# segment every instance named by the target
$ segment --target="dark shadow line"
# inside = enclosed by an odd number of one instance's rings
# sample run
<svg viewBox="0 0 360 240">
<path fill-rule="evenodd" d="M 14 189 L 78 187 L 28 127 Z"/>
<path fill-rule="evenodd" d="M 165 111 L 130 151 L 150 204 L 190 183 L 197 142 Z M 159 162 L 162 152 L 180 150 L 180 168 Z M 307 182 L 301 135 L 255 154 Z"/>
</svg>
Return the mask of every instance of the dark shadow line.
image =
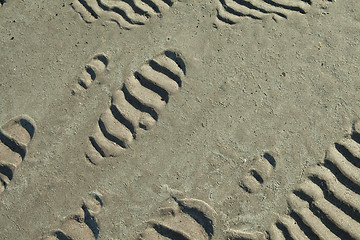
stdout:
<svg viewBox="0 0 360 240">
<path fill-rule="evenodd" d="M 29 133 L 30 137 L 30 139 L 32 139 L 35 132 L 35 128 L 31 122 L 26 119 L 22 118 L 19 122 L 22 127 Z"/>
<path fill-rule="evenodd" d="M 173 1 L 169 0 L 162 0 L 163 2 L 167 4 L 167 5 L 171 7 L 173 5 Z"/>
<path fill-rule="evenodd" d="M 291 236 L 288 229 L 287 228 L 284 224 L 280 222 L 276 222 L 275 224 L 277 228 L 281 231 L 283 235 L 286 240 L 294 240 Z"/>
<path fill-rule="evenodd" d="M 139 25 L 143 25 L 145 24 L 141 22 L 137 22 L 128 17 L 126 12 L 118 7 L 113 7 L 111 8 L 105 5 L 100 1 L 102 0 L 97 0 L 97 2 L 100 8 L 103 10 L 108 12 L 111 11 L 118 14 L 119 15 L 127 22 L 131 24 Z"/>
<path fill-rule="evenodd" d="M 11 168 L 5 165 L 0 165 L 0 173 L 4 175 L 10 180 L 14 179 L 13 178 L 13 172 Z"/>
<path fill-rule="evenodd" d="M 359 144 L 360 144 L 360 133 L 354 131 L 351 135 L 351 139 L 352 139 Z"/>
<path fill-rule="evenodd" d="M 217 18 L 221 21 L 227 24 L 233 25 L 236 23 L 232 21 L 221 16 L 218 8 L 217 11 Z"/>
<path fill-rule="evenodd" d="M 86 66 L 85 69 L 86 71 L 90 76 L 93 81 L 96 79 L 96 74 L 94 70 L 91 66 Z"/>
<path fill-rule="evenodd" d="M 141 103 L 137 98 L 130 94 L 130 93 L 125 84 L 124 84 L 121 90 L 123 91 L 126 101 L 127 101 L 135 108 L 142 112 L 144 112 L 149 113 L 157 122 L 158 118 L 158 115 L 154 109 Z"/>
<path fill-rule="evenodd" d="M 99 15 L 87 4 L 86 0 L 78 0 L 80 4 L 82 4 L 87 11 L 96 19 L 100 18 L 99 17 Z"/>
<path fill-rule="evenodd" d="M 288 17 L 284 14 L 279 12 L 273 11 L 268 11 L 262 8 L 258 7 L 247 1 L 243 0 L 233 0 L 238 4 L 244 6 L 250 9 L 258 11 L 262 13 L 267 14 L 273 13 L 278 15 L 286 19 Z"/>
<path fill-rule="evenodd" d="M 150 18 L 150 15 L 148 13 L 137 6 L 135 4 L 133 0 L 121 0 L 124 2 L 128 4 L 133 10 L 136 14 L 142 15 L 148 18 Z"/>
<path fill-rule="evenodd" d="M 104 136 L 104 137 L 120 146 L 123 148 L 126 148 L 126 146 L 122 140 L 121 140 L 115 136 L 109 133 L 106 128 L 105 123 L 100 119 L 102 118 L 99 118 L 98 123 L 100 129 Z"/>
<path fill-rule="evenodd" d="M 145 23 L 137 21 L 134 20 L 127 16 L 126 12 L 123 10 L 117 7 L 113 7 L 111 10 L 116 13 L 120 15 L 129 23 L 135 25 L 145 25 Z"/>
<path fill-rule="evenodd" d="M 335 142 L 335 146 L 336 150 L 340 152 L 345 158 L 347 160 L 353 165 L 358 168 L 360 168 L 360 159 L 355 156 L 344 146 L 340 144 L 336 143 Z"/>
<path fill-rule="evenodd" d="M 225 11 L 233 15 L 240 17 L 249 17 L 253 19 L 259 20 L 261 19 L 257 17 L 250 14 L 245 14 L 238 11 L 230 7 L 226 4 L 224 0 L 219 0 L 223 7 Z M 232 25 L 237 23 L 225 18 L 219 14 L 219 10 L 217 10 L 217 16 L 220 20 L 224 22 Z"/>
<path fill-rule="evenodd" d="M 249 186 L 246 186 L 243 182 L 239 182 L 239 187 L 241 188 L 248 193 L 252 193 L 252 191 L 247 187 Z"/>
<path fill-rule="evenodd" d="M 155 61 L 154 60 L 150 60 L 148 64 L 154 70 L 163 74 L 176 82 L 180 88 L 182 86 L 182 82 L 180 77 L 167 68 L 165 67 L 164 67 Z"/>
<path fill-rule="evenodd" d="M 3 133 L 0 129 L 0 141 L 14 152 L 18 153 L 21 157 L 23 160 L 26 154 L 26 149 L 25 149 L 21 146 L 14 140 L 10 138 L 3 134 Z"/>
<path fill-rule="evenodd" d="M 263 184 L 264 182 L 263 178 L 261 177 L 259 173 L 255 170 L 251 170 L 250 173 L 250 175 L 254 177 L 260 184 Z"/>
<path fill-rule="evenodd" d="M 104 55 L 102 54 L 100 54 L 94 57 L 94 59 L 96 59 L 102 62 L 105 66 L 106 67 L 107 67 L 109 62 L 108 58 Z"/>
<path fill-rule="evenodd" d="M 312 5 L 312 1 L 310 0 L 300 0 L 310 5 Z"/>
<path fill-rule="evenodd" d="M 119 111 L 115 105 L 111 105 L 110 108 L 111 111 L 116 120 L 117 120 L 127 128 L 129 129 L 129 130 L 132 134 L 134 139 L 136 139 L 136 133 L 135 128 L 131 122 L 122 115 L 120 111 Z"/>
<path fill-rule="evenodd" d="M 192 207 L 184 206 L 176 197 L 172 197 L 177 203 L 182 211 L 184 213 L 188 215 L 195 220 L 198 224 L 202 226 L 202 227 L 210 238 L 214 235 L 213 221 L 207 217 L 204 213 L 196 208 Z"/>
<path fill-rule="evenodd" d="M 71 238 L 66 235 L 62 232 L 60 231 L 56 231 L 54 234 L 57 239 L 60 240 L 72 240 Z"/>
<path fill-rule="evenodd" d="M 186 74 L 186 66 L 184 60 L 180 57 L 178 53 L 171 51 L 168 50 L 164 52 L 165 56 L 173 60 L 179 67 L 183 72 L 185 76 Z"/>
<path fill-rule="evenodd" d="M 89 89 L 88 88 L 85 84 L 82 79 L 78 79 L 78 84 L 85 89 Z"/>
<path fill-rule="evenodd" d="M 95 194 L 94 193 L 95 200 L 97 200 L 100 204 L 101 207 L 103 207 L 103 205 L 104 205 L 102 200 L 99 195 Z"/>
<path fill-rule="evenodd" d="M 305 14 L 305 11 L 299 7 L 297 7 L 285 5 L 278 3 L 275 2 L 271 0 L 262 0 L 265 2 L 275 7 L 277 7 L 289 10 L 294 11 L 300 12 L 301 14 Z"/>
<path fill-rule="evenodd" d="M 100 231 L 99 226 L 94 216 L 91 215 L 86 205 L 84 204 L 83 203 L 82 208 L 84 212 L 85 217 L 84 222 L 89 228 L 92 231 L 95 238 L 96 239 L 98 238 Z"/>
<path fill-rule="evenodd" d="M 261 184 L 265 183 L 264 182 L 264 180 L 257 171 L 253 169 L 253 170 L 250 171 L 250 175 L 254 177 L 256 180 L 257 181 Z"/>
<path fill-rule="evenodd" d="M 89 137 L 89 139 L 92 145 L 99 154 L 103 157 L 105 157 L 105 153 L 104 152 L 101 148 L 97 143 L 95 139 L 93 137 Z"/>
<path fill-rule="evenodd" d="M 7 182 L 0 177 L 0 184 L 2 184 L 6 190 L 7 186 Z"/>
<path fill-rule="evenodd" d="M 301 199 L 309 203 L 309 210 L 323 223 L 326 228 L 341 239 L 354 240 L 349 233 L 345 231 L 340 228 L 334 223 L 332 219 L 331 219 L 319 208 L 314 204 L 314 200 L 309 196 L 305 193 L 301 191 L 294 191 L 293 193 Z"/>
<path fill-rule="evenodd" d="M 360 213 L 357 209 L 338 199 L 329 189 L 325 180 L 321 179 L 317 176 L 310 176 L 309 178 L 310 180 L 321 188 L 325 199 L 332 204 L 341 210 L 346 214 L 353 219 L 358 222 L 360 222 Z"/>
<path fill-rule="evenodd" d="M 313 231 L 309 226 L 305 224 L 301 217 L 294 211 L 292 210 L 290 213 L 290 217 L 293 218 L 301 230 L 309 239 L 314 240 L 320 240 L 320 239 Z"/>
<path fill-rule="evenodd" d="M 156 85 L 148 79 L 138 72 L 136 71 L 134 74 L 135 78 L 139 81 L 142 86 L 154 92 L 159 95 L 162 99 L 163 102 L 164 100 L 167 104 L 169 100 L 169 95 L 167 91 L 157 85 Z"/>
<path fill-rule="evenodd" d="M 153 226 L 154 230 L 158 232 L 158 233 L 164 237 L 168 238 L 172 240 L 191 240 L 182 234 L 171 229 L 167 227 L 160 224 L 156 224 L 154 225 Z"/>
<path fill-rule="evenodd" d="M 263 156 L 272 166 L 274 169 L 276 166 L 276 162 L 275 158 L 270 154 L 271 153 L 265 152 Z"/>
<path fill-rule="evenodd" d="M 152 8 L 156 13 L 160 13 L 160 10 L 158 6 L 153 2 L 149 0 L 141 0 L 142 2 Z"/>
<path fill-rule="evenodd" d="M 341 172 L 334 163 L 327 159 L 325 159 L 324 162 L 324 166 L 329 169 L 332 173 L 337 179 L 340 183 L 347 187 L 347 188 L 355 193 L 360 195 L 360 186 L 355 183 L 352 181 Z"/>
</svg>

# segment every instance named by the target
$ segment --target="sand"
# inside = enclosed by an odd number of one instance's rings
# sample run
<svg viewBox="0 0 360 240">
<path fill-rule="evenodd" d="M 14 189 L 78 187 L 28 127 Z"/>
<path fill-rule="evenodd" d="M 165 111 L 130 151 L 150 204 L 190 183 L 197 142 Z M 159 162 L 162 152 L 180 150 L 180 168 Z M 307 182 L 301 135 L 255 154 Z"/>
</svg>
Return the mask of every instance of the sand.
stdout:
<svg viewBox="0 0 360 240">
<path fill-rule="evenodd" d="M 297 11 L 274 6 L 266 13 L 244 8 L 234 1 L 207 1 L 177 0 L 170 6 L 159 0 L 151 2 L 159 5 L 158 13 L 145 14 L 133 13 L 129 21 L 121 22 L 116 11 L 98 11 L 96 15 L 84 11 L 79 14 L 76 1 L 30 1 L 8 0 L 0 5 L 0 125 L 5 133 L 7 123 L 20 115 L 34 123 L 34 134 L 30 142 L 22 147 L 27 151 L 0 197 L 0 239 L 39 239 L 58 234 L 62 233 L 74 239 L 135 239 L 141 235 L 145 239 L 152 239 L 167 227 L 178 234 L 170 239 L 181 239 L 180 235 L 193 239 L 243 239 L 240 234 L 249 233 L 250 239 L 260 239 L 269 233 L 272 239 L 278 239 L 272 229 L 279 216 L 285 216 L 293 225 L 292 211 L 304 213 L 302 229 L 308 224 L 315 228 L 307 236 L 315 239 L 312 233 L 332 239 L 359 239 L 356 230 L 360 225 L 358 207 L 347 208 L 349 200 L 359 198 L 359 166 L 355 159 L 348 173 L 337 178 L 351 181 L 345 192 L 333 192 L 352 197 L 340 200 L 339 207 L 334 210 L 324 203 L 324 198 L 305 191 L 311 184 L 307 175 L 317 164 L 324 165 L 326 150 L 337 141 L 353 140 L 350 149 L 356 157 L 358 150 L 355 124 L 360 116 L 359 74 L 360 38 L 360 5 L 357 0 L 341 1 L 313 0 L 311 6 L 304 1 L 294 1 Z M 162 71 L 180 75 L 181 87 L 176 82 L 156 89 L 169 96 L 168 101 L 154 92 L 155 87 L 138 92 L 146 103 L 132 115 L 137 123 L 149 118 L 149 112 L 155 111 L 157 116 L 147 131 L 138 126 L 129 136 L 125 130 L 117 134 L 128 136 L 125 150 L 113 143 L 94 164 L 85 155 L 92 149 L 88 139 L 95 133 L 100 116 L 109 110 L 116 91 L 123 92 L 123 86 L 135 91 L 134 83 L 127 82 L 135 72 L 150 66 L 149 61 L 166 55 L 166 50 L 175 53 L 164 62 L 174 65 Z M 300 185 L 309 196 L 315 208 L 299 204 L 294 199 L 294 192 Z M 239 17 L 224 11 L 220 2 L 254 15 Z M 85 70 L 90 66 L 96 75 L 86 90 L 77 81 L 90 76 Z M 14 137 L 8 136 L 2 139 L 21 139 L 25 131 L 15 124 Z M 322 210 L 319 219 L 312 221 L 310 215 L 317 212 L 316 207 Z M 1 166 L 7 166 L 12 157 L 0 158 Z M 6 156 L 5 144 L 1 142 L 0 156 Z M 290 233 L 282 232 L 287 240 L 296 230 L 290 227 Z M 344 211 L 336 217 L 326 211 Z M 102 1 L 110 6 L 120 1 Z M 261 6 L 262 0 L 252 0 Z M 278 1 L 290 5 L 291 1 Z M 330 184 L 321 190 L 331 189 Z M 327 220 L 321 223 L 321 216 Z"/>
</svg>

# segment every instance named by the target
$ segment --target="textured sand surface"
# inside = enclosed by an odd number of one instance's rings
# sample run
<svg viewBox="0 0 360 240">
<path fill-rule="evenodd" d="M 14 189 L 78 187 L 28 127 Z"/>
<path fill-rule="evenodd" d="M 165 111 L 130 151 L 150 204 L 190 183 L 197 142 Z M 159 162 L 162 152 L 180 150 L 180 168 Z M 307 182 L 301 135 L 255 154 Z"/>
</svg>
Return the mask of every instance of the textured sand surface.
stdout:
<svg viewBox="0 0 360 240">
<path fill-rule="evenodd" d="M 240 0 L 99 1 L 105 6 L 86 10 L 81 2 L 91 7 L 98 1 L 49 1 L 0 0 L 0 181 L 6 179 L 6 187 L 0 195 L 0 239 L 137 239 L 155 239 L 161 235 L 173 239 L 260 239 L 270 234 L 271 239 L 283 239 L 279 235 L 284 234 L 286 239 L 302 239 L 300 233 L 306 229 L 305 239 L 360 239 L 360 209 L 358 205 L 360 193 L 360 152 L 357 121 L 360 117 L 360 2 L 356 0 L 322 0 L 302 1 L 272 0 L 281 4 L 269 6 L 265 0 L 251 0 L 252 6 Z M 118 123 L 112 107 L 121 94 L 137 96 L 137 100 L 119 100 L 119 104 L 131 104 L 124 108 L 132 119 Z M 136 72 L 147 76 L 152 84 L 144 88 Z M 90 138 L 103 139 L 99 147 L 91 148 Z M 104 135 L 104 127 L 118 137 Z M 313 185 L 313 178 L 321 179 L 318 187 Z M 322 192 L 335 192 L 329 197 L 321 196 Z M 8 169 L 11 161 L 17 161 L 16 167 Z M 301 229 L 285 227 L 297 223 Z M 34 127 L 33 137 L 29 127 L 27 123 Z M 335 165 L 335 175 L 328 169 Z M 325 199 L 335 199 L 330 205 Z M 290 214 L 299 211 L 298 218 Z M 99 128 L 99 119 L 104 123 Z M 308 226 L 316 226 L 312 231 Z"/>
</svg>

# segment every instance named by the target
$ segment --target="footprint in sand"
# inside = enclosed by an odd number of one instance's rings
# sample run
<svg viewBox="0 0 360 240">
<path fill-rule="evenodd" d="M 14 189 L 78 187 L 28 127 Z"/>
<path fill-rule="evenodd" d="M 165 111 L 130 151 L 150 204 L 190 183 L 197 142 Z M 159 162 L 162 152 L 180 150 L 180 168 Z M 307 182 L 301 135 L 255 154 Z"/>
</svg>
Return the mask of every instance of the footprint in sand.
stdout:
<svg viewBox="0 0 360 240">
<path fill-rule="evenodd" d="M 147 227 L 141 235 L 137 238 L 140 240 L 167 239 L 178 240 L 182 239 L 187 240 L 209 240 L 213 238 L 216 212 L 205 202 L 197 199 L 178 199 L 174 197 L 168 200 L 166 207 L 159 209 L 160 216 L 147 222 Z"/>
<path fill-rule="evenodd" d="M 150 18 L 156 16 L 160 16 L 166 10 L 173 6 L 174 0 L 123 0 L 119 1 L 107 0 L 74 0 L 71 5 L 75 12 L 79 13 L 82 19 L 87 23 L 92 23 L 100 19 L 111 22 L 115 22 L 120 28 L 127 29 L 132 29 L 136 27 L 144 25 L 148 22 Z"/>
<path fill-rule="evenodd" d="M 266 152 L 261 157 L 257 157 L 254 161 L 254 162 L 252 166 L 248 172 L 242 179 L 239 184 L 242 189 L 249 193 L 255 193 L 259 191 L 262 187 L 265 182 L 271 177 L 276 166 L 276 161 L 274 157 L 274 154 Z"/>
<path fill-rule="evenodd" d="M 133 142 L 136 136 L 140 131 L 148 130 L 155 125 L 160 113 L 169 101 L 169 96 L 177 92 L 182 85 L 183 79 L 186 73 L 186 69 L 184 61 L 178 53 L 173 51 L 165 51 L 145 64 L 137 71 L 126 80 L 122 87 L 113 93 L 111 106 L 101 115 L 96 125 L 94 133 L 89 137 L 86 156 L 89 161 L 94 164 L 98 163 L 106 157 L 116 157 Z"/>
<path fill-rule="evenodd" d="M 76 85 L 72 91 L 73 95 L 77 93 L 82 92 L 89 88 L 96 79 L 97 78 L 106 70 L 109 63 L 109 60 L 107 56 L 103 54 L 97 54 L 85 65 L 83 70 L 79 76 L 78 75 L 78 80 Z"/>
<path fill-rule="evenodd" d="M 266 17 L 270 16 L 276 21 L 283 19 L 287 19 L 291 14 L 306 14 L 309 10 L 312 4 L 313 4 L 313 0 L 217 0 L 217 12 L 215 20 L 215 25 L 233 25 L 238 23 L 244 18 L 248 18 L 256 20 L 261 20 Z M 325 0 L 329 2 L 332 2 L 332 0 Z"/>
<path fill-rule="evenodd" d="M 0 128 L 0 194 L 5 190 L 12 179 L 14 172 L 20 165 L 25 157 L 27 150 L 27 146 L 31 141 L 34 135 L 35 129 L 35 125 L 34 120 L 27 116 L 23 115 L 24 116 L 18 116 L 10 120 Z"/>
<path fill-rule="evenodd" d="M 101 199 L 99 194 L 94 193 L 91 197 L 83 201 L 81 208 L 78 209 L 78 212 L 71 216 L 67 217 L 58 230 L 53 231 L 42 239 L 45 240 L 82 240 L 98 239 L 100 231 L 99 224 L 96 219 L 95 216 L 99 214 L 103 206 L 103 203 Z"/>
<path fill-rule="evenodd" d="M 343 139 L 333 144 L 327 151 L 324 160 L 319 164 L 309 168 L 306 180 L 297 186 L 297 188 L 288 196 L 289 214 L 278 216 L 276 221 L 271 224 L 267 233 L 255 232 L 244 232 L 235 230 L 231 230 L 228 237 L 233 240 L 242 239 L 320 239 L 360 239 L 360 121 L 354 125 L 353 130 L 349 137 Z"/>
</svg>

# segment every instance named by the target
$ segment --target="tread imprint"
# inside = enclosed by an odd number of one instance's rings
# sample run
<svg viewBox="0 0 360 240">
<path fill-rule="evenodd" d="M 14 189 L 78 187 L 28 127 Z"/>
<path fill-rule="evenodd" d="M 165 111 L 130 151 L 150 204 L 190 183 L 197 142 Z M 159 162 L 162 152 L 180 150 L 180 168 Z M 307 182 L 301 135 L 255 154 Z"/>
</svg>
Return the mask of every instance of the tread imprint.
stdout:
<svg viewBox="0 0 360 240">
<path fill-rule="evenodd" d="M 100 228 L 95 216 L 101 212 L 103 205 L 100 195 L 93 193 L 90 199 L 83 200 L 79 213 L 71 216 L 68 216 L 61 226 L 61 229 L 52 231 L 52 232 L 43 238 L 43 240 L 81 240 L 85 239 L 87 240 L 94 239 L 98 239 L 100 232 Z"/>
<path fill-rule="evenodd" d="M 78 76 L 77 84 L 73 90 L 72 89 L 72 94 L 77 94 L 75 93 L 81 92 L 88 89 L 96 79 L 99 76 L 107 69 L 109 62 L 109 61 L 108 57 L 104 54 L 99 54 L 95 56 L 94 56 L 85 66 L 79 77 Z"/>
<path fill-rule="evenodd" d="M 359 165 L 360 143 L 354 140 L 359 135 L 355 128 L 350 138 L 343 139 L 332 145 L 327 152 L 324 160 L 320 165 L 309 168 L 307 179 L 295 189 L 288 199 L 289 206 L 291 211 L 289 215 L 284 217 L 294 224 L 285 224 L 283 218 L 277 221 L 285 227 L 285 230 L 277 226 L 285 239 L 295 239 L 295 236 L 304 236 L 299 239 L 360 239 L 360 163 Z M 270 239 L 281 239 L 273 235 L 270 230 Z M 290 238 L 286 236 L 293 236 Z"/>
<path fill-rule="evenodd" d="M 148 226 L 138 239 L 144 240 L 161 239 L 184 240 L 193 240 L 212 239 L 214 232 L 215 217 L 216 213 L 207 203 L 197 199 L 178 199 L 173 196 L 170 207 L 159 209 L 162 215 L 156 219 L 151 220 L 148 222 Z"/>
<path fill-rule="evenodd" d="M 289 14 L 294 13 L 305 14 L 310 5 L 312 4 L 310 0 L 247 0 L 218 0 L 217 14 L 216 23 L 223 23 L 231 25 L 235 24 L 241 21 L 242 17 L 246 17 L 257 20 L 260 20 L 269 15 L 273 16 L 274 19 L 281 18 L 285 19 L 288 18 Z"/>
<path fill-rule="evenodd" d="M 161 112 L 169 101 L 169 96 L 177 91 L 180 87 L 182 83 L 182 77 L 185 76 L 186 70 L 184 62 L 177 52 L 170 51 L 166 51 L 145 64 L 125 81 L 121 88 L 117 90 L 113 93 L 111 106 L 101 115 L 93 135 L 89 137 L 88 150 L 85 155 L 89 161 L 95 164 L 102 160 L 105 157 L 114 157 L 119 155 L 121 151 L 129 147 L 129 146 L 136 137 L 138 132 L 143 130 L 147 130 L 154 126 Z"/>
<path fill-rule="evenodd" d="M 249 171 L 243 178 L 239 184 L 240 187 L 244 190 L 249 193 L 255 193 L 259 191 L 264 183 L 266 181 L 270 178 L 273 173 L 274 168 L 276 167 L 276 163 L 275 159 L 271 153 L 265 152 L 262 157 L 257 157 L 254 161 L 254 163 L 252 167 Z"/>
<path fill-rule="evenodd" d="M 13 178 L 14 172 L 20 165 L 25 157 L 27 150 L 27 146 L 31 141 L 34 135 L 35 129 L 35 122 L 29 117 L 24 115 L 22 116 L 18 116 L 10 120 L 0 128 L 0 193 L 2 193 L 7 187 L 10 182 Z"/>
<path fill-rule="evenodd" d="M 92 23 L 99 19 L 103 19 L 106 21 L 115 22 L 120 28 L 127 29 L 131 29 L 135 27 L 145 25 L 146 23 L 151 17 L 162 14 L 164 11 L 173 5 L 173 0 L 123 0 L 119 1 L 107 0 L 74 0 L 71 4 L 74 11 L 77 12 L 86 23 Z"/>
</svg>

